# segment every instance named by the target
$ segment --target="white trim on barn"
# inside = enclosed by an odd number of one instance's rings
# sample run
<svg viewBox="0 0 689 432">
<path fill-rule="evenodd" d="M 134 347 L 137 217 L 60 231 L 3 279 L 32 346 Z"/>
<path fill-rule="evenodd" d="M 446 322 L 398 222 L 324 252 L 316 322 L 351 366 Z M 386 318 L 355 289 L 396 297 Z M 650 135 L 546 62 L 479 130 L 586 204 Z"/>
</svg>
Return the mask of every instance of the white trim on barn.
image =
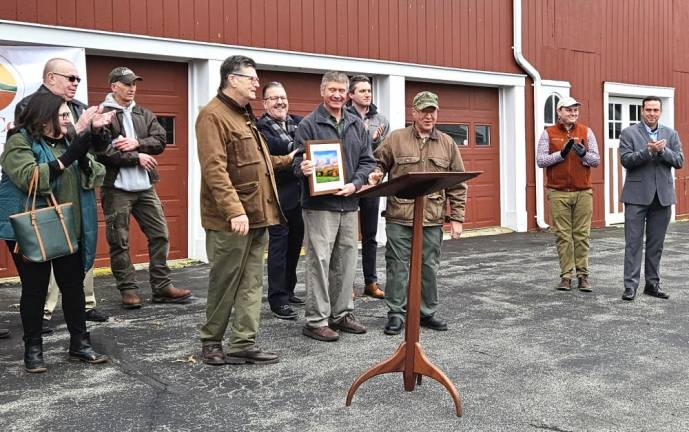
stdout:
<svg viewBox="0 0 689 432">
<path fill-rule="evenodd" d="M 86 54 L 131 57 L 190 63 L 189 86 L 189 144 L 188 239 L 189 257 L 205 260 L 205 234 L 200 224 L 198 194 L 200 183 L 200 169 L 196 159 L 196 147 L 194 131 L 194 122 L 199 110 L 215 93 L 218 83 L 220 62 L 230 55 L 240 54 L 252 57 L 262 69 L 316 73 L 334 69 L 352 73 L 361 73 L 376 76 L 376 99 L 382 110 L 391 120 L 391 128 L 403 127 L 405 119 L 404 98 L 404 80 L 493 87 L 499 88 L 500 114 L 500 134 L 503 144 L 500 157 L 501 199 L 501 225 L 516 231 L 527 231 L 525 121 L 525 75 L 471 70 L 377 60 L 284 51 L 127 34 L 0 20 L 0 43 L 65 46 L 77 46 L 86 49 Z"/>
</svg>

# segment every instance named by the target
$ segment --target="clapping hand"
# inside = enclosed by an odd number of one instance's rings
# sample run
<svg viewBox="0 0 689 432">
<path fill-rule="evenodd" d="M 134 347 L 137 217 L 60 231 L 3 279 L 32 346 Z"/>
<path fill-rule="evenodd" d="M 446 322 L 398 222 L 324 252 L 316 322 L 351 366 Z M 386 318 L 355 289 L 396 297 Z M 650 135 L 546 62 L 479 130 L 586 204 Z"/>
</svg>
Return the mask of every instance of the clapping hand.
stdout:
<svg viewBox="0 0 689 432">
<path fill-rule="evenodd" d="M 584 142 L 580 143 L 575 143 L 572 147 L 573 151 L 581 158 L 583 158 L 587 152 L 587 150 L 584 144 Z"/>
<path fill-rule="evenodd" d="M 574 144 L 574 139 L 570 138 L 567 142 L 565 146 L 563 148 L 560 153 L 562 158 L 565 159 L 571 150 Z"/>
</svg>

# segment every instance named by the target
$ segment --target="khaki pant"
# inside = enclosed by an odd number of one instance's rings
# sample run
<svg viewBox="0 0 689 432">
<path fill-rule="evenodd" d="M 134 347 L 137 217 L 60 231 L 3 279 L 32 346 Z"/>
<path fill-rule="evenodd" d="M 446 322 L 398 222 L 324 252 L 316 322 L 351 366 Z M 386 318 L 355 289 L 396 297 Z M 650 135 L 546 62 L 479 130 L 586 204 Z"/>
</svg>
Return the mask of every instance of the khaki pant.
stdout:
<svg viewBox="0 0 689 432">
<path fill-rule="evenodd" d="M 560 278 L 571 278 L 572 269 L 575 269 L 577 277 L 588 276 L 588 260 L 591 220 L 592 219 L 593 193 L 591 189 L 571 192 L 552 190 L 548 193 L 548 199 L 553 221 L 553 226 L 556 237 L 556 243 L 561 272 Z"/>
<path fill-rule="evenodd" d="M 200 336 L 203 345 L 221 343 L 230 320 L 231 311 L 235 308 L 230 329 L 229 352 L 238 352 L 255 345 L 259 325 L 261 302 L 263 287 L 263 258 L 267 242 L 267 228 L 250 229 L 247 236 L 242 236 L 233 232 L 206 230 L 206 249 L 210 267 L 206 314 L 206 323 L 201 327 Z"/>
<path fill-rule="evenodd" d="M 335 212 L 304 209 L 302 213 L 305 227 L 304 245 L 305 249 L 305 286 L 306 290 L 305 309 L 306 326 L 313 328 L 328 326 L 328 319 L 337 322 L 353 311 L 352 289 L 357 267 L 357 255 L 358 223 L 357 212 Z"/>
<path fill-rule="evenodd" d="M 57 304 L 60 291 L 58 287 L 52 270 L 51 269 L 50 281 L 44 309 L 43 319 L 48 320 L 52 319 L 52 314 Z M 96 306 L 96 301 L 94 289 L 93 268 L 90 268 L 85 274 L 84 284 L 85 306 L 86 311 L 93 310 Z"/>
</svg>

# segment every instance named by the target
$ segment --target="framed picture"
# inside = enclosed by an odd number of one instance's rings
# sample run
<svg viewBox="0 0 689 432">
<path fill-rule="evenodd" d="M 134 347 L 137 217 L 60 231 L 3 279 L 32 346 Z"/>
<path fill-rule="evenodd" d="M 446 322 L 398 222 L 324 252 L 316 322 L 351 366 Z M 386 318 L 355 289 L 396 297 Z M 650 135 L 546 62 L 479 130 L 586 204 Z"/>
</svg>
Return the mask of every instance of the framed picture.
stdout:
<svg viewBox="0 0 689 432">
<path fill-rule="evenodd" d="M 341 141 L 333 139 L 334 140 L 309 140 L 305 141 L 305 150 L 306 158 L 312 161 L 314 168 L 314 173 L 308 178 L 310 195 L 313 196 L 333 194 L 339 191 L 345 184 L 345 168 L 343 160 L 343 153 Z"/>
</svg>

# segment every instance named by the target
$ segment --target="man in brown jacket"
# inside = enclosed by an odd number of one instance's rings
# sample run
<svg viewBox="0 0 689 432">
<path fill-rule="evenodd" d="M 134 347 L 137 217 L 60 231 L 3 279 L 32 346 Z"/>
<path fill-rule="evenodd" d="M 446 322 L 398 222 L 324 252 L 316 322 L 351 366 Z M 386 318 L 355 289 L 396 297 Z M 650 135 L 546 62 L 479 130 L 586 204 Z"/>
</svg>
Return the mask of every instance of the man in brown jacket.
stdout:
<svg viewBox="0 0 689 432">
<path fill-rule="evenodd" d="M 413 125 L 406 128 L 393 131 L 374 152 L 378 167 L 369 175 L 369 182 L 376 185 L 387 172 L 389 179 L 411 172 L 428 171 L 465 171 L 458 148 L 451 137 L 435 128 L 438 115 L 438 97 L 431 92 L 423 91 L 415 96 L 412 103 Z M 420 313 L 422 326 L 439 331 L 447 330 L 447 323 L 435 316 L 439 302 L 436 276 L 439 266 L 446 201 L 450 204 L 451 239 L 458 239 L 462 232 L 467 192 L 466 183 L 461 183 L 456 186 L 428 195 L 425 201 L 423 237 L 423 263 Z M 386 211 L 386 277 L 385 302 L 388 307 L 388 321 L 383 332 L 390 335 L 399 334 L 403 327 L 407 301 L 406 292 L 409 274 L 408 267 L 411 249 L 414 200 L 388 197 Z"/>
<path fill-rule="evenodd" d="M 283 217 L 279 206 L 273 164 L 278 168 L 290 168 L 293 155 L 271 156 L 266 143 L 257 128 L 249 102 L 255 99 L 259 81 L 254 60 L 243 56 L 231 56 L 224 61 L 220 70 L 220 87 L 217 95 L 200 112 L 196 122 L 196 133 L 202 181 L 201 188 L 201 211 L 202 225 L 206 231 L 206 248 L 210 267 L 206 322 L 201 329 L 203 361 L 211 365 L 255 363 L 275 363 L 279 360 L 276 354 L 262 351 L 255 346 L 260 314 L 263 274 L 263 257 L 267 242 L 267 226 L 279 224 Z M 234 311 L 227 357 L 222 349 L 222 341 L 233 307 Z"/>
</svg>

